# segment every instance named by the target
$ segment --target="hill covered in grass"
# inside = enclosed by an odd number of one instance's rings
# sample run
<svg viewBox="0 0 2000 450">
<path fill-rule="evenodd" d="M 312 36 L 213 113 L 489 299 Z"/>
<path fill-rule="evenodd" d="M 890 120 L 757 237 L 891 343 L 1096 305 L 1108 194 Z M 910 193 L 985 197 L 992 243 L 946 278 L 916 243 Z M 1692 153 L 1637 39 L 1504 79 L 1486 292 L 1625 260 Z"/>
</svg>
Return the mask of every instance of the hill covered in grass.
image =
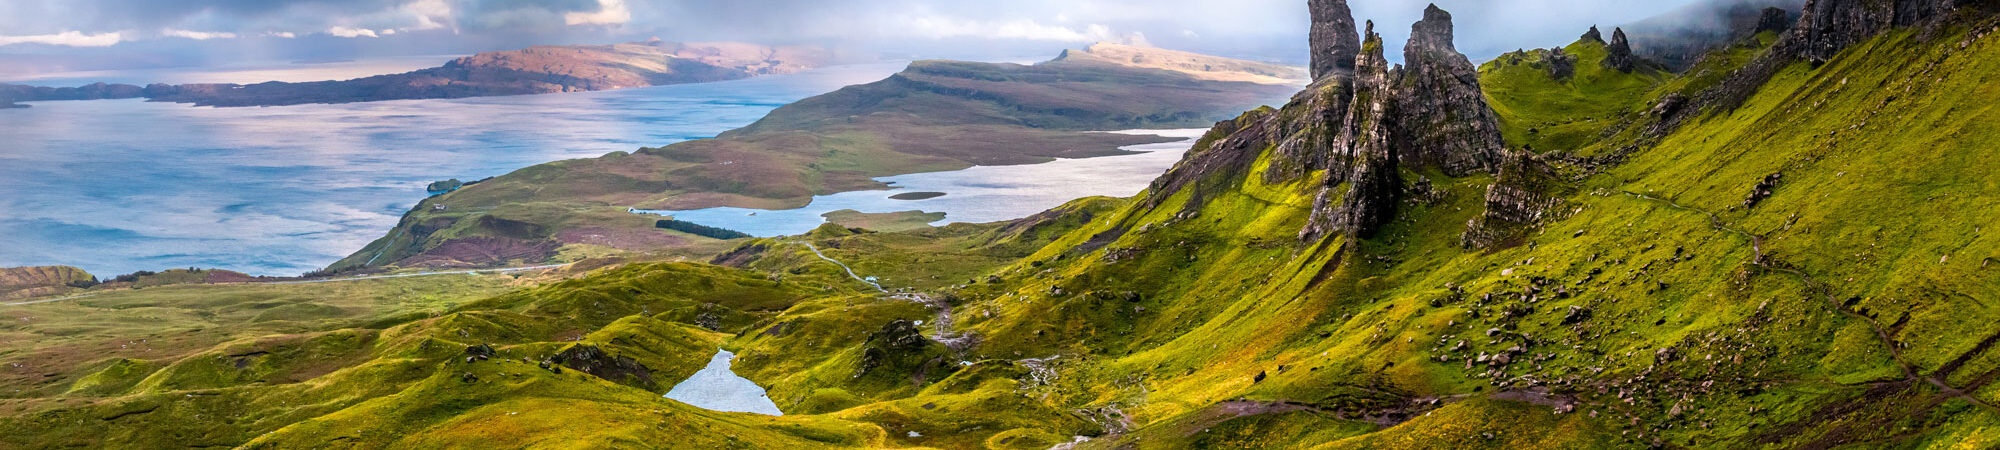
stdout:
<svg viewBox="0 0 2000 450">
<path fill-rule="evenodd" d="M 921 60 L 885 80 L 846 88 L 783 106 L 751 125 L 714 138 L 534 166 L 423 201 L 405 216 L 396 229 L 330 268 L 340 270 L 414 263 L 478 265 L 541 260 L 566 252 L 592 254 L 632 252 L 715 244 L 706 237 L 654 230 L 652 220 L 627 212 L 628 208 L 677 210 L 724 206 L 775 209 L 803 207 L 813 195 L 886 188 L 873 177 L 961 169 L 977 165 L 1013 165 L 1121 154 L 1120 146 L 1168 141 L 1162 137 L 1101 133 L 1094 131 L 1198 127 L 1284 96 L 1297 86 L 1205 80 L 1180 72 L 1098 60 L 1064 59 L 1030 65 Z"/>
<path fill-rule="evenodd" d="M 1328 72 L 1282 108 L 1258 108 L 1215 126 L 1175 168 L 1134 199 L 1087 198 L 1020 221 L 883 232 L 829 225 L 802 236 L 738 241 L 705 262 L 638 263 L 499 281 L 513 286 L 462 286 L 473 297 L 395 295 L 406 281 L 379 281 L 318 300 L 280 292 L 239 292 L 174 319 L 202 322 L 197 331 L 132 326 L 185 304 L 141 295 L 35 308 L 85 308 L 123 323 L 8 321 L 7 376 L 0 387 L 0 446 L 183 445 L 289 447 L 580 446 L 1071 448 L 1871 448 L 1992 447 L 1999 439 L 2000 327 L 1989 321 L 2000 287 L 2000 240 L 1988 234 L 2000 194 L 1991 160 L 2000 62 L 2000 20 L 1989 10 L 1949 3 L 1908 18 L 1880 3 L 1818 1 L 1787 31 L 1747 37 L 1682 74 L 1638 71 L 1537 78 L 1551 51 L 1475 69 L 1450 47 L 1451 15 L 1435 8 L 1414 29 L 1407 66 L 1393 71 L 1372 28 L 1352 48 L 1315 43 L 1324 54 L 1354 58 L 1353 69 Z M 702 366 L 718 347 L 738 354 L 734 371 L 764 387 L 785 416 L 703 411 L 659 396 Z M 1529 147 L 1521 125 L 1568 121 L 1560 139 Z M 239 287 L 149 287 L 192 297 Z M 1419 113 L 1442 105 L 1462 107 L 1449 123 Z M 140 338 L 173 351 L 111 350 Z M 1553 105 L 1580 99 L 1603 104 L 1581 112 Z M 283 308 L 262 322 L 240 315 Z M 57 350 L 18 347 L 47 339 Z M 1569 46 L 1582 64 L 1592 49 Z"/>
</svg>

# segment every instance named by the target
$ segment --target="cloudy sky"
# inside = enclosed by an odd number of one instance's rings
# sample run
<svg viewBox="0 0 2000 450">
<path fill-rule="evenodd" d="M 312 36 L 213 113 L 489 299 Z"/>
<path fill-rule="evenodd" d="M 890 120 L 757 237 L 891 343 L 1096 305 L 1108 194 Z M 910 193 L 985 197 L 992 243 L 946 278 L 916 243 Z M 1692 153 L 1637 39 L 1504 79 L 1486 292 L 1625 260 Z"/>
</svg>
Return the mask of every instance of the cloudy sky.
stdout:
<svg viewBox="0 0 2000 450">
<path fill-rule="evenodd" d="M 816 44 L 872 55 L 987 59 L 1042 55 L 1096 41 L 1138 38 L 1159 46 L 1258 59 L 1292 62 L 1303 61 L 1307 18 L 1303 0 L 397 0 L 0 0 L 0 67 L 15 72 L 225 64 L 248 60 L 326 60 L 388 56 L 458 54 L 542 44 L 606 43 L 658 37 L 678 41 L 736 40 L 772 44 Z M 1459 48 L 1477 59 L 1517 48 L 1560 45 L 1571 41 L 1590 24 L 1614 25 L 1641 20 L 1696 0 L 1437 0 L 1457 17 Z M 1426 4 L 1421 0 L 1352 0 L 1358 20 L 1374 19 L 1395 51 Z"/>
</svg>

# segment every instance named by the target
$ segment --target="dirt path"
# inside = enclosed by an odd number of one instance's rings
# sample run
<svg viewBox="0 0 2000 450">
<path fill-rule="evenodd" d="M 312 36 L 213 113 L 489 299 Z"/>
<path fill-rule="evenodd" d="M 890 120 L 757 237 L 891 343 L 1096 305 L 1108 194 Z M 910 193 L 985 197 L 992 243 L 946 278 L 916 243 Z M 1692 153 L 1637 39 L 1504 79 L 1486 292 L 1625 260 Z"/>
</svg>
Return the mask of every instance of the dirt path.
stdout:
<svg viewBox="0 0 2000 450">
<path fill-rule="evenodd" d="M 852 268 L 841 262 L 825 255 L 815 246 L 809 242 L 801 241 L 795 241 L 798 243 L 804 245 L 810 249 L 815 255 L 824 260 L 832 263 L 842 268 L 851 277 L 856 280 L 870 285 L 880 292 L 885 293 L 890 292 L 876 282 L 868 280 L 858 275 Z"/>
</svg>

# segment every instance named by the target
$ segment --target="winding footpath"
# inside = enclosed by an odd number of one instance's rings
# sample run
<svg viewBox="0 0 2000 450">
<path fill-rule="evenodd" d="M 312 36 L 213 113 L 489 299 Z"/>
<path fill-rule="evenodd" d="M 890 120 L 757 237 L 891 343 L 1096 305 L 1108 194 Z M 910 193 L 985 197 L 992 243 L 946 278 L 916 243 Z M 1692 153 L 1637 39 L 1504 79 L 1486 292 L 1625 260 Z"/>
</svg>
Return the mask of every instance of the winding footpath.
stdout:
<svg viewBox="0 0 2000 450">
<path fill-rule="evenodd" d="M 852 268 L 841 262 L 825 255 L 814 245 L 809 242 L 801 241 L 794 241 L 809 248 L 815 255 L 824 260 L 832 263 L 842 268 L 851 277 L 856 280 L 870 285 L 880 292 L 885 293 L 890 293 L 877 282 L 868 280 L 858 275 Z"/>
<path fill-rule="evenodd" d="M 263 282 L 215 283 L 211 285 L 271 285 L 312 284 L 382 279 L 450 275 L 517 272 L 565 267 L 571 264 L 560 264 L 509 268 L 430 272 L 325 279 Z M 18 302 L 0 303 L 0 307 L 30 305 L 80 299 L 103 295 L 110 292 L 102 292 L 72 296 Z"/>
<path fill-rule="evenodd" d="M 1945 396 L 1959 398 L 1996 414 L 2000 414 L 2000 408 L 1972 395 L 1965 390 L 1952 386 L 1940 377 L 1938 373 L 1923 375 L 1900 353 L 1900 346 L 1883 326 L 1873 318 L 1846 307 L 1836 298 L 1830 286 L 1820 283 L 1804 271 L 1778 264 L 1766 255 L 1762 248 L 1763 236 L 1730 227 L 1715 214 L 1704 210 L 1681 205 L 1674 201 L 1628 191 L 1620 191 L 1625 195 L 1639 199 L 1664 204 L 1671 208 L 1704 214 L 1714 228 L 1742 236 L 1749 240 L 1753 248 L 1752 265 L 1767 270 L 1790 275 L 1798 279 L 1809 293 L 1815 293 L 1831 308 L 1845 315 L 1868 324 L 1885 347 L 1907 381 L 1921 381 L 1936 386 Z"/>
</svg>

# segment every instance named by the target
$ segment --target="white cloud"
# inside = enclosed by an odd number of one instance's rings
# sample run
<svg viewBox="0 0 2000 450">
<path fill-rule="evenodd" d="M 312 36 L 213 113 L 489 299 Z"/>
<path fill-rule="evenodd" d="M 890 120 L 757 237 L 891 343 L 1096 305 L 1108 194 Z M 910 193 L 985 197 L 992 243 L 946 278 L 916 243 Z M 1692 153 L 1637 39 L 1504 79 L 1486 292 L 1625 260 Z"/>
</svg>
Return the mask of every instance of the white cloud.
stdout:
<svg viewBox="0 0 2000 450">
<path fill-rule="evenodd" d="M 1072 42 L 1091 42 L 1111 40 L 1118 38 L 1106 25 L 1091 24 L 1079 29 L 1064 26 L 1048 25 L 1025 19 L 997 22 L 962 19 L 935 15 L 904 17 L 904 29 L 917 36 L 933 38 L 953 38 L 964 37 Z"/>
<path fill-rule="evenodd" d="M 380 35 L 386 36 L 393 35 L 397 33 L 397 29 L 386 29 L 379 31 Z"/>
<path fill-rule="evenodd" d="M 444 0 L 418 0 L 401 7 L 404 11 L 415 16 L 417 20 L 417 25 L 405 29 L 412 30 L 432 30 L 446 28 L 445 22 L 451 21 L 454 13 L 452 6 Z"/>
<path fill-rule="evenodd" d="M 366 37 L 373 38 L 381 36 L 374 30 L 363 28 L 351 28 L 343 26 L 335 26 L 328 29 L 326 33 L 337 37 L 350 38 Z"/>
<path fill-rule="evenodd" d="M 565 23 L 569 25 L 618 25 L 630 22 L 632 14 L 625 4 L 624 0 L 598 0 L 599 10 L 594 12 L 569 12 L 564 15 Z"/>
<path fill-rule="evenodd" d="M 168 37 L 176 37 L 197 40 L 220 39 L 232 39 L 238 37 L 235 33 L 225 32 L 206 32 L 167 28 L 162 31 L 162 35 Z"/>
<path fill-rule="evenodd" d="M 267 32 L 264 34 L 265 36 L 282 38 L 289 39 L 295 38 L 297 34 L 290 32 Z"/>
<path fill-rule="evenodd" d="M 86 34 L 76 31 L 66 31 L 56 34 L 13 36 L 0 35 L 0 46 L 25 43 L 32 43 L 61 46 L 82 47 L 105 47 L 117 44 L 123 40 L 121 33 L 117 32 L 94 34 Z"/>
</svg>

